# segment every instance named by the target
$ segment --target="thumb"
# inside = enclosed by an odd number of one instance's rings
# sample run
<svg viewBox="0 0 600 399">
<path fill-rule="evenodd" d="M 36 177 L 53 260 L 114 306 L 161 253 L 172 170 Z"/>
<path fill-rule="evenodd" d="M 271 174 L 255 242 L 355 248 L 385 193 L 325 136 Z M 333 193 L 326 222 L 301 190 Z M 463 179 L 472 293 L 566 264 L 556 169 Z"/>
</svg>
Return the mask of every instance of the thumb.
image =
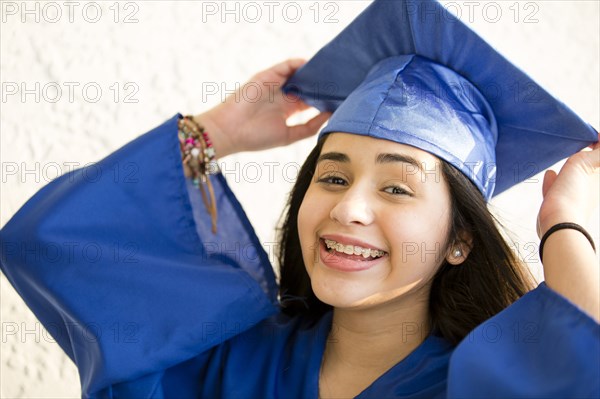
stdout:
<svg viewBox="0 0 600 399">
<path fill-rule="evenodd" d="M 328 120 L 331 115 L 331 112 L 322 112 L 314 117 L 305 124 L 297 125 L 289 127 L 288 144 L 315 134 L 324 123 Z"/>
<path fill-rule="evenodd" d="M 542 190 L 542 194 L 544 198 L 556 179 L 557 178 L 557 174 L 555 171 L 551 170 L 547 170 L 545 173 L 543 181 Z"/>
</svg>

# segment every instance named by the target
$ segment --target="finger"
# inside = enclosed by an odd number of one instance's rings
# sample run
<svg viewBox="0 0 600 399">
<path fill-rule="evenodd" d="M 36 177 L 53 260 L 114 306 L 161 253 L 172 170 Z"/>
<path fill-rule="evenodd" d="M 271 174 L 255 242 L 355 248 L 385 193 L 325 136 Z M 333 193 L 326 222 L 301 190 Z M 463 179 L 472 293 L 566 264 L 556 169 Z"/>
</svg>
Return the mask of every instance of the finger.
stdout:
<svg viewBox="0 0 600 399">
<path fill-rule="evenodd" d="M 314 117 L 304 124 L 288 127 L 288 144 L 292 143 L 301 139 L 314 135 L 320 128 L 329 118 L 332 114 L 328 112 L 323 112 Z"/>
<path fill-rule="evenodd" d="M 289 76 L 306 63 L 306 60 L 301 58 L 293 58 L 282 62 L 274 66 L 273 68 L 276 73 L 282 76 Z"/>
<path fill-rule="evenodd" d="M 261 73 L 275 73 L 280 80 L 286 79 L 294 73 L 303 65 L 306 63 L 306 60 L 299 58 L 292 58 L 284 61 L 271 67 Z"/>
<path fill-rule="evenodd" d="M 600 147 L 597 142 L 591 151 L 586 151 L 579 154 L 583 161 L 585 170 L 589 173 L 598 173 L 600 166 Z"/>
<path fill-rule="evenodd" d="M 557 177 L 557 173 L 551 170 L 547 170 L 545 173 L 543 181 L 542 190 L 543 197 L 545 197 L 550 188 L 556 179 Z"/>
<path fill-rule="evenodd" d="M 594 143 L 590 144 L 587 148 L 589 148 L 593 150 L 598 149 L 600 148 L 600 134 L 598 134 L 597 141 Z"/>
<path fill-rule="evenodd" d="M 286 94 L 282 92 L 282 96 L 284 97 L 283 108 L 284 106 L 284 112 L 287 118 L 288 117 L 297 112 L 306 110 L 312 107 L 306 103 L 299 97 L 290 93 Z"/>
<path fill-rule="evenodd" d="M 567 166 L 567 164 L 575 165 L 588 174 L 592 174 L 600 172 L 600 143 L 596 143 L 589 146 L 589 150 L 585 149 L 571 156 L 563 168 Z"/>
</svg>

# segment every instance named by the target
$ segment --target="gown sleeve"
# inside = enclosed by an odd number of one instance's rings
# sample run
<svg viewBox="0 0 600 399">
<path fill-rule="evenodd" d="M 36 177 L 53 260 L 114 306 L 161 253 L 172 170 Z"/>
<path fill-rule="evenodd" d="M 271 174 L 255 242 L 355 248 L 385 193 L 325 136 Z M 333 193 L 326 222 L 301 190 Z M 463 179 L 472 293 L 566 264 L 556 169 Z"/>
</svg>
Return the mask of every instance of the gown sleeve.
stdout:
<svg viewBox="0 0 600 399">
<path fill-rule="evenodd" d="M 243 210 L 220 174 L 212 176 L 218 212 L 217 234 L 211 232 L 211 218 L 201 202 L 200 194 L 184 176 L 177 135 L 178 115 L 132 141 L 97 163 L 71 172 L 55 179 L 37 192 L 0 231 L 0 266 L 4 274 L 44 326 L 78 367 L 83 397 L 161 397 L 163 376 L 169 374 L 168 383 L 173 384 L 178 380 L 168 369 L 189 373 L 200 370 L 211 349 L 276 313 L 276 283 L 271 265 Z"/>
<path fill-rule="evenodd" d="M 564 297 L 550 288 L 544 282 L 521 298 L 512 305 L 476 328 L 458 345 L 451 357 L 448 378 L 448 398 L 596 398 L 600 397 L 600 325 Z"/>
</svg>

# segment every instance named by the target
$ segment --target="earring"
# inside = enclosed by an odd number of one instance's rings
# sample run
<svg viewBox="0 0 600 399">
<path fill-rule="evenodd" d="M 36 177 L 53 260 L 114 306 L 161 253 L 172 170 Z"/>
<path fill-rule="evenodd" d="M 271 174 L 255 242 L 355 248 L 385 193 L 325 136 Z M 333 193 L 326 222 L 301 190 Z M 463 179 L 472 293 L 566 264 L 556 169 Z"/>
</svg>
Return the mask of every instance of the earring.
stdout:
<svg viewBox="0 0 600 399">
<path fill-rule="evenodd" d="M 453 256 L 456 258 L 458 258 L 462 257 L 462 252 L 460 248 L 456 248 L 453 252 Z"/>
</svg>

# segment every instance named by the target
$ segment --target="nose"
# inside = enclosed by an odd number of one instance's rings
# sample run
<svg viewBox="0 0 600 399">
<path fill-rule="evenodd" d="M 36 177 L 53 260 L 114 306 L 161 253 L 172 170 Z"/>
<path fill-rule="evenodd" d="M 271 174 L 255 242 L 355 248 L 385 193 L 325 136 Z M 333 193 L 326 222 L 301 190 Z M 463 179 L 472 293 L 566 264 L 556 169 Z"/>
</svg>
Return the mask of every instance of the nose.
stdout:
<svg viewBox="0 0 600 399">
<path fill-rule="evenodd" d="M 339 223 L 345 225 L 354 225 L 352 224 L 368 225 L 372 223 L 374 219 L 374 213 L 372 207 L 372 199 L 370 200 L 367 192 L 362 188 L 355 186 L 347 190 L 330 212 L 330 218 Z"/>
</svg>

